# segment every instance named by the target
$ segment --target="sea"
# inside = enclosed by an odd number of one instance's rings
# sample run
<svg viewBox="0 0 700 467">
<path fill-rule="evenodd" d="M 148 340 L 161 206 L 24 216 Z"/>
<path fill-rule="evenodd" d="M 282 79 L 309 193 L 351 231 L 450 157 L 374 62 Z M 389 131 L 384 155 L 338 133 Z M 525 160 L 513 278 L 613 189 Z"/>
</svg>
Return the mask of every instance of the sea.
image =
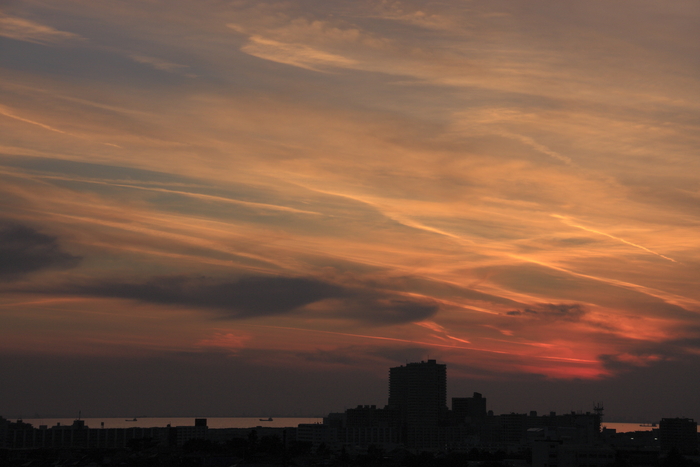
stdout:
<svg viewBox="0 0 700 467">
<path fill-rule="evenodd" d="M 322 418 L 276 417 L 272 418 L 266 417 L 138 417 L 133 419 L 119 418 L 82 418 L 88 428 L 124 428 L 135 427 L 144 428 L 174 426 L 193 426 L 195 418 L 206 418 L 208 428 L 238 428 L 271 427 L 277 428 L 296 427 L 300 424 L 322 423 Z M 659 427 L 648 424 L 605 422 L 601 426 L 612 429 L 616 429 L 617 433 L 640 431 L 648 431 Z M 22 421 L 32 424 L 36 428 L 43 425 L 48 427 L 72 425 L 74 418 L 27 418 Z"/>
<path fill-rule="evenodd" d="M 269 427 L 279 428 L 296 427 L 300 424 L 322 423 L 323 418 L 303 418 L 277 417 L 270 419 L 270 417 L 203 417 L 139 417 L 131 419 L 123 418 L 82 418 L 86 426 L 90 428 L 128 428 L 132 427 L 145 428 L 159 427 L 194 426 L 195 418 L 206 418 L 208 428 L 236 428 Z M 31 424 L 35 428 L 42 426 L 53 427 L 57 425 L 72 425 L 76 418 L 25 418 L 21 421 Z"/>
<path fill-rule="evenodd" d="M 608 422 L 604 422 L 601 424 L 603 428 L 615 429 L 619 433 L 641 431 L 650 431 L 653 429 L 658 429 L 658 424 L 640 423 L 622 423 Z"/>
</svg>

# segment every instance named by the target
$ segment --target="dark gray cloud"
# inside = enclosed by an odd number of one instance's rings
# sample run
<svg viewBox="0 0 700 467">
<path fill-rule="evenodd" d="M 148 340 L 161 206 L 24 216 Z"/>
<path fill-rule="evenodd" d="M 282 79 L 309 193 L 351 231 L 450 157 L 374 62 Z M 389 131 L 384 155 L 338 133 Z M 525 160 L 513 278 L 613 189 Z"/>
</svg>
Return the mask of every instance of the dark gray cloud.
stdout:
<svg viewBox="0 0 700 467">
<path fill-rule="evenodd" d="M 563 238 L 555 238 L 551 240 L 553 244 L 554 243 L 574 245 L 587 245 L 593 243 L 598 243 L 600 242 L 596 239 L 585 237 L 565 237 Z"/>
<path fill-rule="evenodd" d="M 560 319 L 570 321 L 578 321 L 587 311 L 579 304 L 541 304 L 536 307 L 526 308 L 522 310 L 516 310 L 507 312 L 507 315 L 514 316 L 525 316 L 536 317 L 542 319 Z"/>
<path fill-rule="evenodd" d="M 625 361 L 620 355 L 610 354 L 602 354 L 598 356 L 605 369 L 609 370 L 617 374 L 628 371 L 630 371 L 637 367 L 642 366 L 629 361 Z"/>
<path fill-rule="evenodd" d="M 235 319 L 286 314 L 310 304 L 329 299 L 335 300 L 331 316 L 357 320 L 377 325 L 418 321 L 428 318 L 438 312 L 438 306 L 433 302 L 409 300 L 369 287 L 338 285 L 310 277 L 247 277 L 235 280 L 221 280 L 210 278 L 178 275 L 154 277 L 142 282 L 118 280 L 105 280 L 67 286 L 52 292 L 59 293 L 128 299 L 151 303 L 209 309 L 219 312 L 224 318 Z"/>
<path fill-rule="evenodd" d="M 439 308 L 435 302 L 427 301 L 415 301 L 392 297 L 372 297 L 368 298 L 361 298 L 358 300 L 353 300 L 349 302 L 351 306 L 349 310 L 342 312 L 346 317 L 358 319 L 362 321 L 378 324 L 389 324 L 420 321 L 427 319 L 436 314 Z M 375 295 L 370 292 L 369 295 Z"/>
<path fill-rule="evenodd" d="M 661 363 L 673 361 L 679 362 L 688 361 L 697 361 L 700 353 L 700 337 L 688 337 L 660 342 L 631 342 L 626 353 L 610 354 L 602 354 L 597 357 L 607 370 L 617 373 L 623 373 L 635 370 L 641 367 L 655 366 Z M 700 331 L 697 326 L 687 326 L 686 331 L 700 336 Z"/>
<path fill-rule="evenodd" d="M 436 280 L 427 279 L 417 276 L 404 276 L 391 279 L 386 279 L 379 283 L 373 285 L 379 288 L 400 291 L 409 291 L 426 296 L 439 296 L 457 300 L 462 299 L 474 300 L 514 307 L 524 306 L 520 302 L 496 295 L 482 292 L 465 286 L 461 286 Z M 470 274 L 469 270 L 465 270 L 464 274 Z"/>
<path fill-rule="evenodd" d="M 188 276 L 165 276 L 152 278 L 142 283 L 132 282 L 106 281 L 82 285 L 71 288 L 74 293 L 106 297 L 130 299 L 159 304 L 199 307 L 218 310 L 228 318 L 239 318 L 283 314 L 303 306 L 325 299 L 343 297 L 348 293 L 341 287 L 310 278 L 270 277 L 251 277 L 227 281 L 219 281 L 208 278 L 195 278 Z"/>
<path fill-rule="evenodd" d="M 23 275 L 48 268 L 57 268 L 62 269 L 74 267 L 78 264 L 81 258 L 62 251 L 56 237 L 44 234 L 28 226 L 8 223 L 0 223 L 0 280 L 11 280 L 16 279 Z"/>
</svg>

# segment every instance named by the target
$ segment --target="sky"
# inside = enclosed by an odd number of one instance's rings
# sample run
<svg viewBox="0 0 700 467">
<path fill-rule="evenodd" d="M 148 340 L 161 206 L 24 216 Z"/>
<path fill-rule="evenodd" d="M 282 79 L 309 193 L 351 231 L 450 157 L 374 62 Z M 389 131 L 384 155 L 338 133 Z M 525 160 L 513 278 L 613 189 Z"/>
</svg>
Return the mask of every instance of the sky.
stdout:
<svg viewBox="0 0 700 467">
<path fill-rule="evenodd" d="M 0 375 L 0 414 L 6 417 L 63 416 L 247 416 L 321 415 L 361 404 L 386 404 L 388 368 L 430 358 L 448 365 L 448 398 L 482 392 L 495 413 L 589 410 L 602 401 L 607 421 L 651 421 L 678 416 L 700 418 L 700 32 L 700 3 L 696 0 L 585 0 L 569 2 L 550 0 L 122 0 L 7 0 L 0 2 Z"/>
</svg>

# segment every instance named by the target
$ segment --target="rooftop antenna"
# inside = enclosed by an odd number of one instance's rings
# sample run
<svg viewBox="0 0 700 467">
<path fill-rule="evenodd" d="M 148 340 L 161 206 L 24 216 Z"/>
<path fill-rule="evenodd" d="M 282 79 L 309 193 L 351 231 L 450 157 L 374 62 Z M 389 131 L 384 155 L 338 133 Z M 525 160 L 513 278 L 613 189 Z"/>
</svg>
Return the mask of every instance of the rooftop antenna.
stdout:
<svg viewBox="0 0 700 467">
<path fill-rule="evenodd" d="M 602 402 L 599 402 L 594 405 L 594 410 L 595 414 L 599 416 L 601 419 L 602 420 L 603 415 L 604 407 Z"/>
<path fill-rule="evenodd" d="M 602 427 L 603 413 L 604 409 L 603 402 L 599 402 L 594 405 L 594 412 L 598 418 L 597 422 L 599 425 L 599 429 L 601 425 Z"/>
</svg>

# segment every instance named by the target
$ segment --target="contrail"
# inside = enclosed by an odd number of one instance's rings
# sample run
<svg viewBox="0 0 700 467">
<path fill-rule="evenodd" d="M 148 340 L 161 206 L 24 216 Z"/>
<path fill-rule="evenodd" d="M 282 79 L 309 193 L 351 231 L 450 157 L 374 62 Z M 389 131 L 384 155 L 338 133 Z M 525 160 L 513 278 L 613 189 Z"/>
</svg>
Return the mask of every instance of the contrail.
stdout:
<svg viewBox="0 0 700 467">
<path fill-rule="evenodd" d="M 35 125 L 39 126 L 45 129 L 63 134 L 69 134 L 69 133 L 39 122 L 34 121 L 17 116 L 8 111 L 6 107 L 0 105 L 0 114 L 4 115 L 10 118 L 16 119 L 16 120 Z"/>
<path fill-rule="evenodd" d="M 300 331 L 328 334 L 388 341 L 425 345 L 435 347 L 441 347 L 453 349 L 460 349 L 508 355 L 513 355 L 513 352 L 502 351 L 487 349 L 471 347 L 450 345 L 403 339 L 378 336 L 365 335 L 322 330 L 300 328 L 268 325 L 263 325 L 244 323 L 240 323 L 248 326 Z M 539 356 L 527 357 L 548 360 L 567 361 L 581 363 L 599 363 L 595 360 L 591 360 L 571 358 L 561 357 Z"/>
<path fill-rule="evenodd" d="M 384 216 L 404 226 L 444 236 L 462 243 L 475 244 L 475 242 L 462 236 L 451 233 L 447 231 L 430 226 L 412 219 L 394 210 L 366 197 L 330 191 L 314 187 L 297 182 L 291 182 L 296 185 L 314 192 L 335 196 L 352 200 L 370 206 Z"/>
<path fill-rule="evenodd" d="M 109 186 L 147 191 L 177 194 L 196 198 L 245 206 L 255 208 L 304 214 L 317 215 L 323 215 L 318 212 L 303 210 L 285 206 L 254 202 L 235 199 L 201 193 L 169 189 L 165 188 L 151 187 L 132 184 L 120 183 L 116 183 L 102 180 L 79 178 L 81 177 L 67 177 L 47 175 L 35 175 L 31 178 L 38 178 L 52 180 L 72 181 L 76 182 Z M 13 172 L 7 172 L 1 171 L 0 173 L 8 173 L 14 175 L 18 175 Z M 102 143 L 114 146 L 119 147 L 110 143 Z"/>
<path fill-rule="evenodd" d="M 605 236 L 621 242 L 626 244 L 643 250 L 672 262 L 678 262 L 671 258 L 656 252 L 645 247 L 628 241 L 624 239 L 617 237 L 607 233 L 592 229 L 570 222 L 567 217 L 555 214 L 551 214 L 551 216 L 559 219 L 567 225 L 581 229 L 590 232 Z"/>
</svg>

